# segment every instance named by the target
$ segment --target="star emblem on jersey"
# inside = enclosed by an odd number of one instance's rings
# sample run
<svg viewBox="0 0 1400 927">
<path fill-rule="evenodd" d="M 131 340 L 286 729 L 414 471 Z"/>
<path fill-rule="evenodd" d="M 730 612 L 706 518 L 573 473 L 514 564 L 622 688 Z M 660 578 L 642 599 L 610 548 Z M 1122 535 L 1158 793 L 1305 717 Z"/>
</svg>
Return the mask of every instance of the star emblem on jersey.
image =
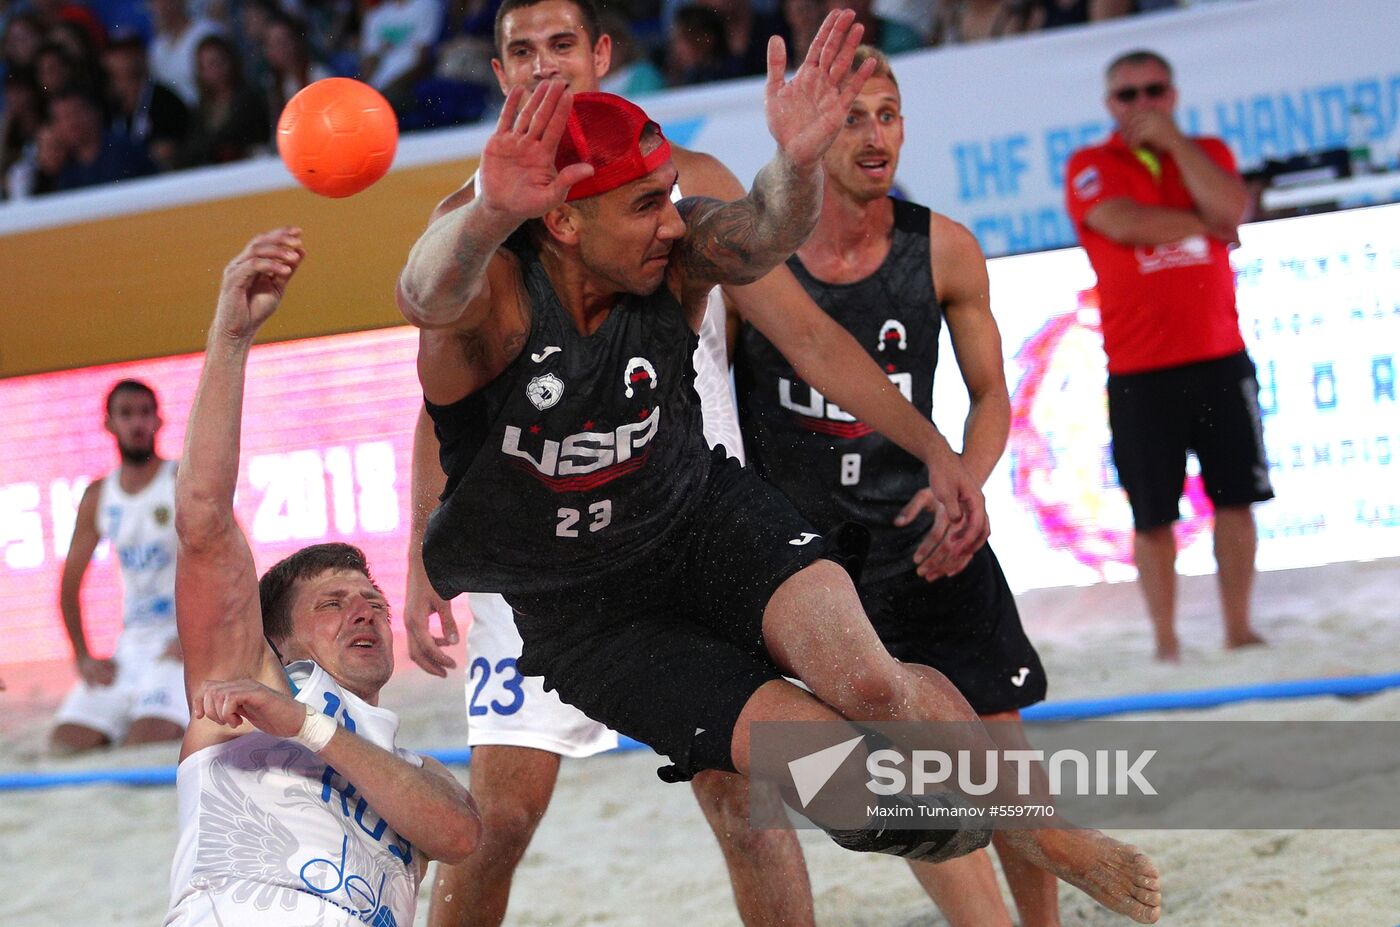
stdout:
<svg viewBox="0 0 1400 927">
<path fill-rule="evenodd" d="M 172 516 L 170 508 L 164 505 L 158 505 L 153 512 L 153 517 L 158 526 L 164 527 L 169 524 Z"/>
<path fill-rule="evenodd" d="M 551 408 L 560 401 L 565 386 L 560 379 L 552 373 L 535 377 L 528 382 L 525 390 L 527 397 L 536 408 L 542 411 Z"/>
<path fill-rule="evenodd" d="M 653 389 L 657 388 L 658 382 L 657 373 L 653 365 L 646 359 L 642 357 L 632 357 L 627 363 L 624 376 L 625 395 L 628 399 L 633 397 L 636 391 L 646 385 Z"/>
<path fill-rule="evenodd" d="M 893 319 L 887 319 L 881 327 L 879 339 L 877 343 L 878 350 L 883 351 L 895 348 L 902 351 L 907 349 L 907 331 L 905 327 L 900 321 Z"/>
</svg>

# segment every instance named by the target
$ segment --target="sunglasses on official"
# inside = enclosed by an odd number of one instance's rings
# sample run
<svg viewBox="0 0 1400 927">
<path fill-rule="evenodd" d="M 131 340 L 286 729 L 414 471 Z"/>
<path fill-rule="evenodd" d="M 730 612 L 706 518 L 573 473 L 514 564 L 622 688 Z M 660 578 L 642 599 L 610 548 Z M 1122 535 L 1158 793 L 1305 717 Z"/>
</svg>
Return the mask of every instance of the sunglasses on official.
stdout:
<svg viewBox="0 0 1400 927">
<path fill-rule="evenodd" d="M 1141 94 L 1150 99 L 1159 99 L 1167 94 L 1171 88 L 1171 84 L 1164 82 L 1155 82 L 1141 86 L 1133 86 L 1121 88 L 1112 92 L 1112 97 L 1119 102 L 1125 104 L 1132 104 Z"/>
</svg>

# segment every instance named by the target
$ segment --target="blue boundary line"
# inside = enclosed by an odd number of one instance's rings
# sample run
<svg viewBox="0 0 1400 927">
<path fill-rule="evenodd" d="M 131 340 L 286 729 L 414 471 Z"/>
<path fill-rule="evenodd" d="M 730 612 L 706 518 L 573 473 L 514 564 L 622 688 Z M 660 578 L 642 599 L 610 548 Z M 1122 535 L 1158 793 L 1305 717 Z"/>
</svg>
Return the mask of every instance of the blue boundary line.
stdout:
<svg viewBox="0 0 1400 927">
<path fill-rule="evenodd" d="M 1369 695 L 1400 686 L 1400 673 L 1378 675 L 1290 681 L 1210 689 L 1138 694 L 1108 698 L 1040 703 L 1023 710 L 1022 717 L 1028 721 L 1066 721 L 1150 711 L 1196 710 L 1250 701 L 1269 701 L 1324 696 L 1357 697 Z"/>
<path fill-rule="evenodd" d="M 1024 710 L 1021 715 L 1029 722 L 1069 721 L 1142 712 L 1196 710 L 1251 701 L 1269 701 L 1323 696 L 1361 697 L 1400 687 L 1400 673 L 1378 675 L 1305 680 L 1210 689 L 1138 694 L 1104 699 L 1073 700 L 1041 703 Z M 116 784 L 140 786 L 166 786 L 174 784 L 177 775 L 175 766 L 159 766 L 50 773 L 27 773 L 0 775 L 0 792 L 33 790 L 99 784 Z M 470 761 L 470 747 L 423 751 L 448 765 L 465 765 Z M 637 741 L 622 736 L 618 751 L 648 749 Z"/>
</svg>

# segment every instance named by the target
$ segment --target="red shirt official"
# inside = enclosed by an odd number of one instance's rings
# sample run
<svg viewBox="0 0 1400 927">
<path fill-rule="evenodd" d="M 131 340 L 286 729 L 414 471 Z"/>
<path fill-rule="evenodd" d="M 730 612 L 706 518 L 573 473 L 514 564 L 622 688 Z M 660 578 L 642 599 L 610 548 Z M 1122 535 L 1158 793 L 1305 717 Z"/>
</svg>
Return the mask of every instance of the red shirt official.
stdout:
<svg viewBox="0 0 1400 927">
<path fill-rule="evenodd" d="M 1205 235 L 1192 235 L 1173 243 L 1154 246 L 1120 244 L 1089 227 L 1084 218 L 1095 206 L 1108 200 L 1126 198 L 1143 205 L 1191 210 L 1195 206 L 1175 161 L 1169 155 L 1138 156 L 1116 132 L 1105 144 L 1078 150 L 1067 164 L 1066 206 L 1098 278 L 1104 344 L 1110 374 L 1131 374 L 1220 358 L 1243 351 L 1227 242 Z M 1220 167 L 1235 173 L 1235 162 L 1227 146 L 1217 138 L 1194 138 L 1194 142 Z"/>
</svg>

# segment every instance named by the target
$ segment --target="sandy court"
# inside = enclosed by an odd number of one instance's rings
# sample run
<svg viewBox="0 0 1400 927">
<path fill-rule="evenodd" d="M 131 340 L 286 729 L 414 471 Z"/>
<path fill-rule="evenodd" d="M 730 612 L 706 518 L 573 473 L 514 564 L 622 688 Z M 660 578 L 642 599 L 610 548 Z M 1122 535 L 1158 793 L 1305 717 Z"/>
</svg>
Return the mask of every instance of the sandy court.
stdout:
<svg viewBox="0 0 1400 927">
<path fill-rule="evenodd" d="M 1257 597 L 1260 628 L 1274 646 L 1230 654 L 1220 651 L 1212 578 L 1187 578 L 1181 591 L 1185 665 L 1174 669 L 1150 664 L 1145 619 L 1131 585 L 1038 591 L 1019 598 L 1050 675 L 1052 700 L 1304 678 L 1393 672 L 1400 669 L 1400 562 L 1385 561 L 1261 575 Z M 509 925 L 737 925 L 718 850 L 685 787 L 663 785 L 655 777 L 656 757 L 633 753 L 565 763 L 555 801 L 517 877 Z M 1167 924 L 1195 927 L 1272 927 L 1285 924 L 1392 927 L 1400 922 L 1400 834 L 1392 831 L 1156 831 L 1117 833 L 1152 853 L 1164 875 Z M 0 865 L 13 876 L 3 924 L 13 927 L 83 924 L 157 924 L 166 910 L 168 869 L 174 842 L 174 788 L 95 787 L 0 793 Z M 832 927 L 912 927 L 942 923 L 899 860 L 841 852 L 818 833 L 804 833 L 820 923 Z M 65 762 L 39 758 L 48 716 L 58 698 L 57 669 L 6 671 L 11 690 L 0 698 L 0 773 L 169 764 L 174 748 L 147 748 Z M 436 681 L 403 660 L 383 703 L 404 715 L 401 742 L 414 747 L 453 747 L 464 743 L 461 677 Z M 1400 691 L 1358 700 L 1316 699 L 1215 708 L 1204 717 L 1400 721 Z M 1124 923 L 1068 889 L 1061 890 L 1066 925 Z"/>
</svg>

